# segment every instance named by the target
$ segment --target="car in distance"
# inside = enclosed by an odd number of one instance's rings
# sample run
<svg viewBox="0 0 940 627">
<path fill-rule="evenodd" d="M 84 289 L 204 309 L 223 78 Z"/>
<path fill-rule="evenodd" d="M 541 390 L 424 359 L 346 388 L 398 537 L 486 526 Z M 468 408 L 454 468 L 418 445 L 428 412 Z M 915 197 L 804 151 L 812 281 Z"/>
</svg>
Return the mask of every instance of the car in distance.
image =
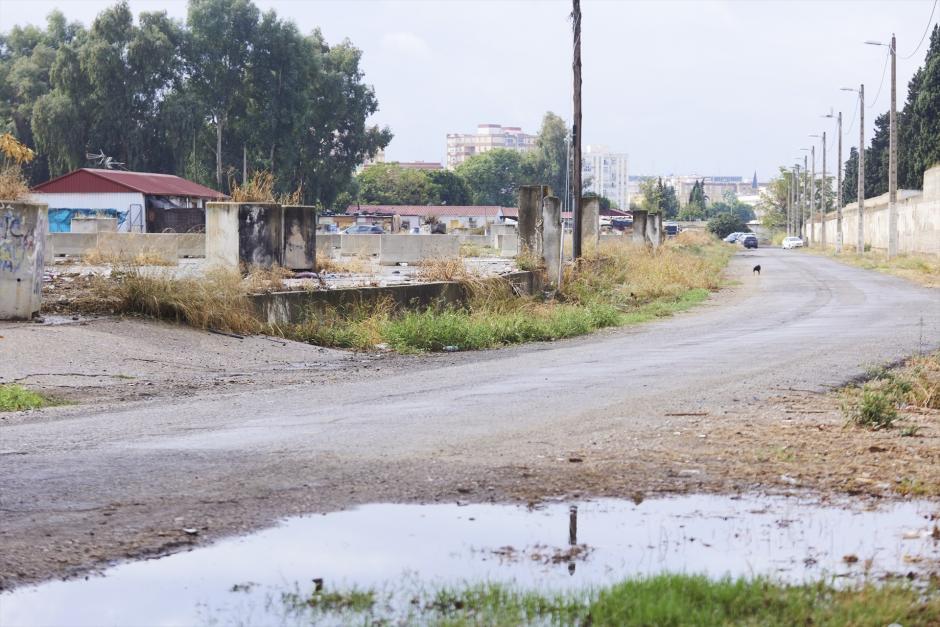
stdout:
<svg viewBox="0 0 940 627">
<path fill-rule="evenodd" d="M 727 243 L 733 243 L 737 241 L 737 238 L 743 233 L 737 232 L 733 232 L 726 236 L 723 241 Z"/>
<path fill-rule="evenodd" d="M 796 248 L 805 246 L 803 240 L 799 237 L 794 236 L 790 236 L 785 238 L 782 242 L 782 249 L 789 249 Z"/>
<path fill-rule="evenodd" d="M 746 234 L 742 237 L 738 239 L 739 242 L 743 244 L 744 248 L 758 248 L 758 239 L 756 235 L 752 234 Z"/>
<path fill-rule="evenodd" d="M 361 224 L 359 225 L 353 225 L 345 229 L 342 233 L 349 234 L 383 234 L 384 232 L 381 226 Z"/>
</svg>

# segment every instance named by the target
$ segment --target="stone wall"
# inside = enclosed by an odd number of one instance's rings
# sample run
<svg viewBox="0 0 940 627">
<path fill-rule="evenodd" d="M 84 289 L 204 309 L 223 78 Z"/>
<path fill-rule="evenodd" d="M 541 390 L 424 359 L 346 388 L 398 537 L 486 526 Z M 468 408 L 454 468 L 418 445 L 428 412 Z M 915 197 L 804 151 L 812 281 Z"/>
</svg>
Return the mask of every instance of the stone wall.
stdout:
<svg viewBox="0 0 940 627">
<path fill-rule="evenodd" d="M 47 229 L 48 208 L 46 204 L 0 201 L 0 319 L 29 319 L 39 312 L 41 303 L 45 241 Z"/>
</svg>

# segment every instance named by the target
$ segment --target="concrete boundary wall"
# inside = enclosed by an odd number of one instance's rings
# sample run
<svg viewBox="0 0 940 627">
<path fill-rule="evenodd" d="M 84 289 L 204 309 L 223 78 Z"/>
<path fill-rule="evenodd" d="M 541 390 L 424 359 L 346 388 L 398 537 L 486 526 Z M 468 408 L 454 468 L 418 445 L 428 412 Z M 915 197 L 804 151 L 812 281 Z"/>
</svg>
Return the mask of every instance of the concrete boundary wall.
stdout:
<svg viewBox="0 0 940 627">
<path fill-rule="evenodd" d="M 940 255 L 940 165 L 926 171 L 924 175 L 924 191 L 899 190 L 897 206 L 898 216 L 898 249 L 900 253 L 908 253 Z M 877 197 L 865 199 L 864 218 L 864 232 L 865 244 L 875 250 L 888 250 L 888 193 Z M 843 208 L 843 246 L 854 250 L 857 240 L 858 218 L 858 203 L 851 203 Z M 825 224 L 827 246 L 834 248 L 838 233 L 837 217 L 834 211 L 826 215 Z M 819 219 L 806 225 L 812 231 L 812 242 L 820 242 L 822 232 Z"/>
<path fill-rule="evenodd" d="M 398 310 L 426 308 L 435 305 L 465 306 L 469 299 L 469 294 L 461 284 L 454 282 L 423 283 L 378 287 L 351 288 L 331 290 L 278 292 L 251 296 L 255 313 L 261 320 L 270 324 L 293 324 L 302 322 L 312 316 L 319 316 L 329 308 L 343 309 L 372 306 L 383 301 L 390 301 Z M 534 294 L 542 289 L 541 275 L 531 272 L 515 272 L 490 280 L 508 282 L 519 296 Z"/>
<path fill-rule="evenodd" d="M 46 260 L 50 261 L 55 257 L 75 256 L 80 257 L 96 253 L 107 256 L 126 257 L 132 258 L 141 254 L 156 255 L 166 262 L 175 264 L 180 257 L 205 257 L 205 235 L 200 233 L 145 233 L 105 232 L 95 233 L 55 232 L 46 235 Z"/>
<path fill-rule="evenodd" d="M 370 257 L 379 255 L 381 248 L 381 240 L 382 236 L 378 234 L 346 234 L 344 233 L 340 235 L 340 242 L 341 254 L 345 256 Z"/>
<path fill-rule="evenodd" d="M 459 257 L 461 242 L 459 237 L 444 235 L 384 234 L 380 236 L 379 263 L 383 265 L 394 265 L 401 262 L 416 263 L 431 259 L 446 259 Z"/>
<path fill-rule="evenodd" d="M 341 241 L 342 235 L 338 234 L 332 234 L 318 233 L 316 237 L 316 250 L 318 255 L 324 256 L 330 258 L 338 258 L 341 254 Z"/>
</svg>

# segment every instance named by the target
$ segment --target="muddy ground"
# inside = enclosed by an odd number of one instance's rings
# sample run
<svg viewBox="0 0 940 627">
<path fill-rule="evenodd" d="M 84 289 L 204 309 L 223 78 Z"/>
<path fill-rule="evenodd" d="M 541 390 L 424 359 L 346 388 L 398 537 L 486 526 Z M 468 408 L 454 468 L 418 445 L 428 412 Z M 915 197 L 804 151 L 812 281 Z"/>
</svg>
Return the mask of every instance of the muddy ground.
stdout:
<svg viewBox="0 0 940 627">
<path fill-rule="evenodd" d="M 642 498 L 661 492 L 815 492 L 871 498 L 937 497 L 940 492 L 940 431 L 937 412 L 907 412 L 906 422 L 922 427 L 914 437 L 902 437 L 898 429 L 874 432 L 846 425 L 835 388 L 875 365 L 940 344 L 939 293 L 825 260 L 767 252 L 737 256 L 729 272 L 741 283 L 694 311 L 643 327 L 607 331 L 575 340 L 476 353 L 417 356 L 345 353 L 262 337 L 240 339 L 137 319 L 69 320 L 67 325 L 0 325 L 0 379 L 17 380 L 77 404 L 0 418 L 1 587 L 99 569 L 115 560 L 159 554 L 272 523 L 284 515 L 327 511 L 369 502 L 501 501 L 530 502 L 553 496 Z M 770 273 L 759 281 L 747 274 L 756 257 Z"/>
</svg>

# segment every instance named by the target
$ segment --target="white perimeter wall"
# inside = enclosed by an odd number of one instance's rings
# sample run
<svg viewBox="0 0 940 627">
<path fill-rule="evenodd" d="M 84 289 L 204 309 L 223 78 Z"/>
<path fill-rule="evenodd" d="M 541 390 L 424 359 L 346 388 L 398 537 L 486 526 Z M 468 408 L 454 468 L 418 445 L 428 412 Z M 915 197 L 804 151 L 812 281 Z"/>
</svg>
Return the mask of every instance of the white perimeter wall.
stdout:
<svg viewBox="0 0 940 627">
<path fill-rule="evenodd" d="M 131 212 L 126 221 L 121 225 L 120 230 L 126 230 L 129 224 L 144 225 L 143 229 L 146 230 L 146 221 L 144 217 L 144 195 L 140 193 L 49 193 L 35 192 L 31 194 L 34 201 L 47 204 L 50 209 L 114 209 L 120 212 Z"/>
</svg>

